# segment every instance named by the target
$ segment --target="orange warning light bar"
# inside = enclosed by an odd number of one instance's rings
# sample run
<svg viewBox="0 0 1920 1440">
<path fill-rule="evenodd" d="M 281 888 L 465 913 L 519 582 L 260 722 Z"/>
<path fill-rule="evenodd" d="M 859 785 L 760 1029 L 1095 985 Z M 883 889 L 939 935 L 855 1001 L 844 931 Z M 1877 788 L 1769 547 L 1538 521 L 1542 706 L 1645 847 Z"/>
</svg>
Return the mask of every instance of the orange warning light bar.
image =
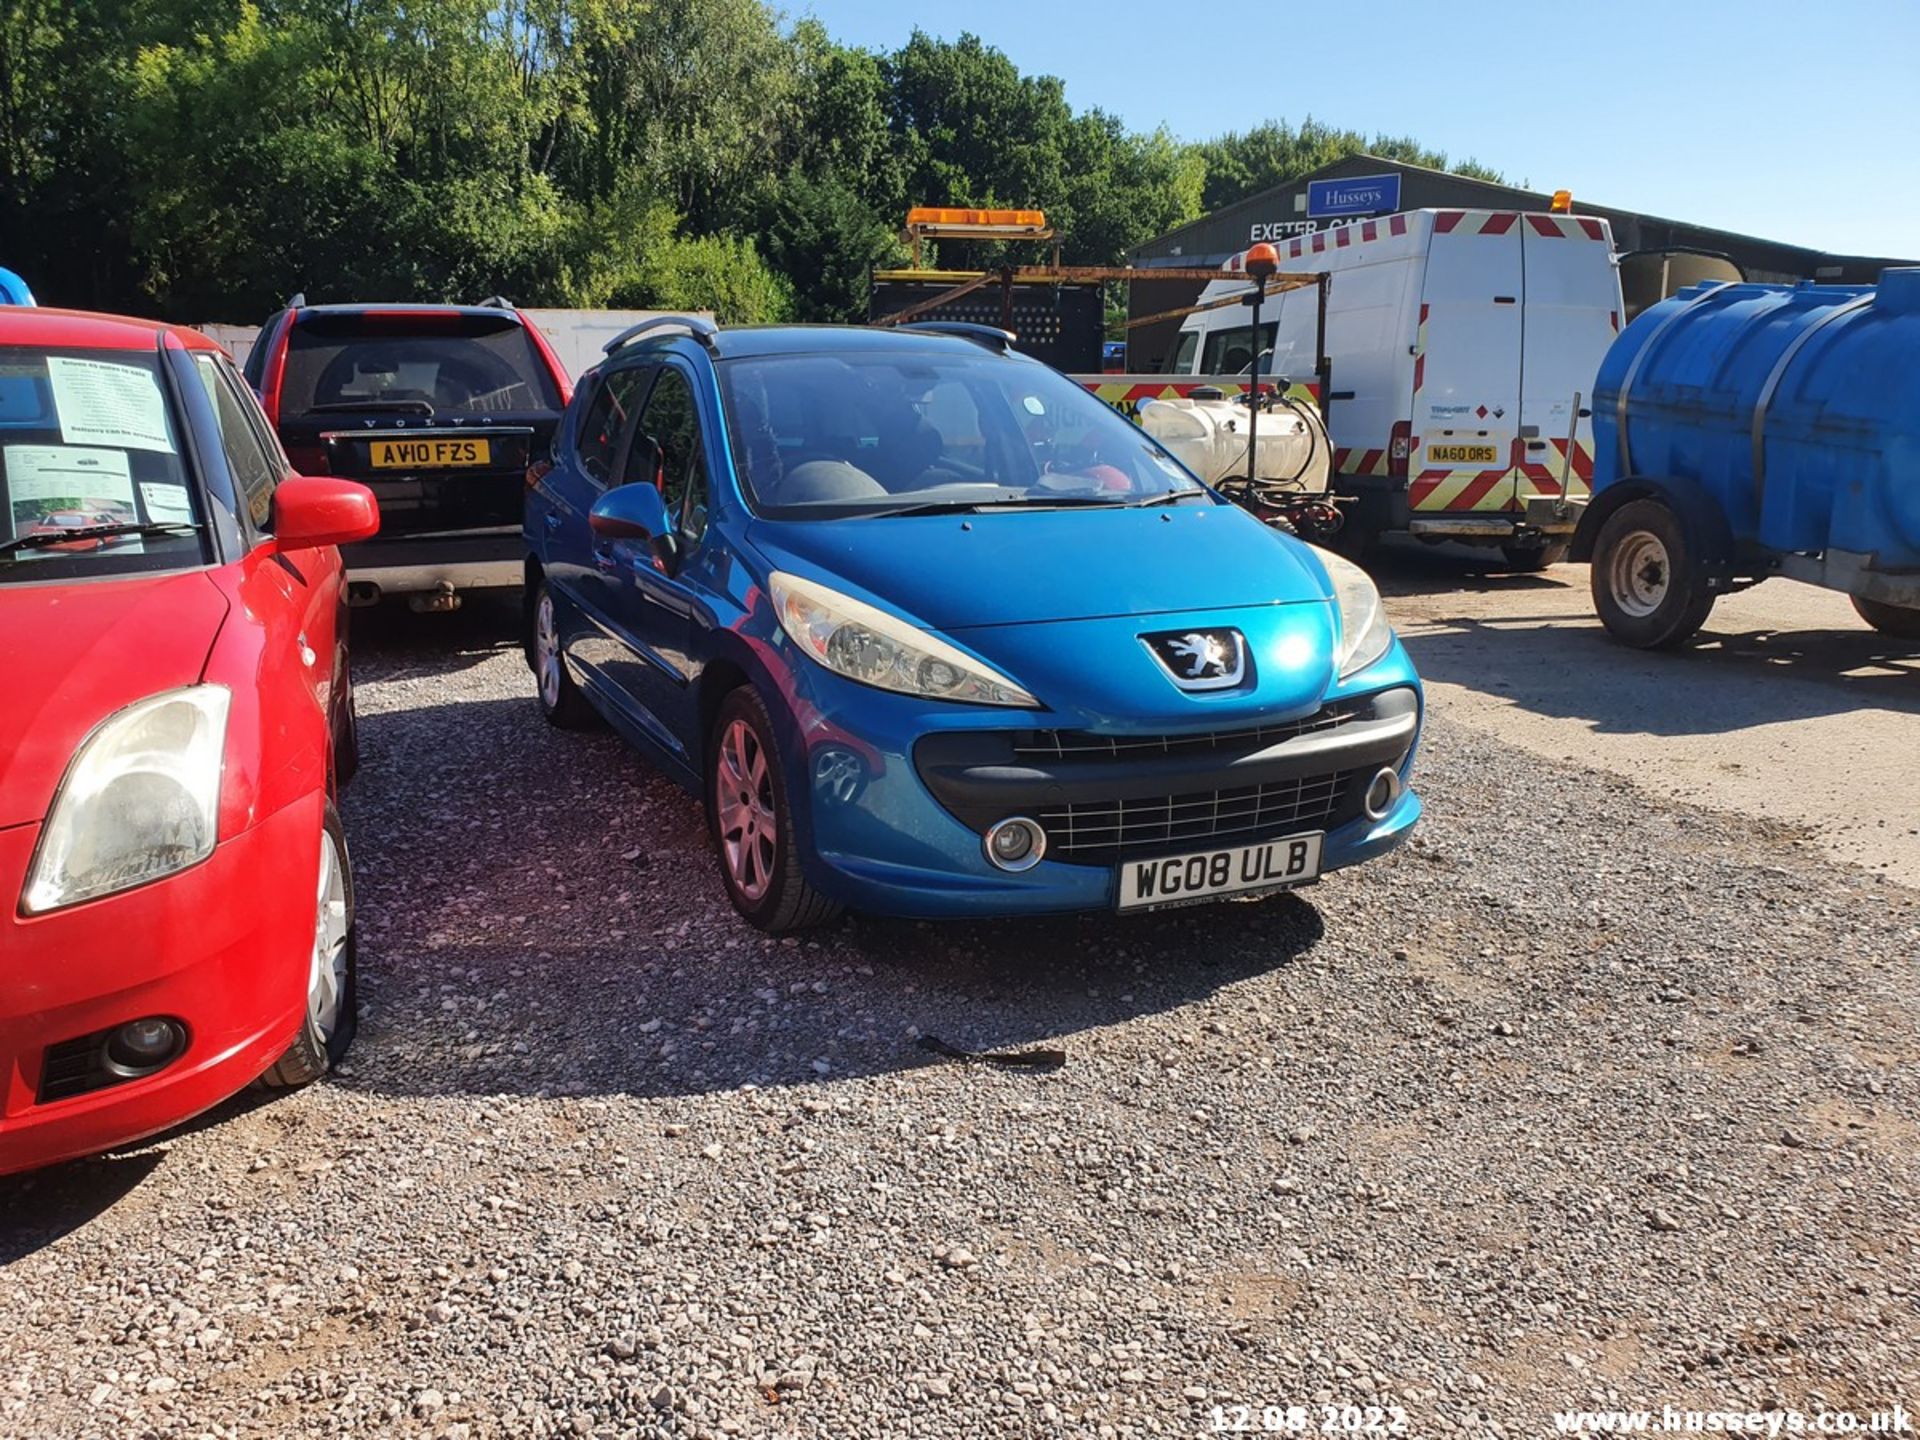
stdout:
<svg viewBox="0 0 1920 1440">
<path fill-rule="evenodd" d="M 919 206 L 910 209 L 907 216 L 908 227 L 973 228 L 1044 230 L 1048 224 L 1043 211 L 1035 209 L 997 209 Z"/>
</svg>

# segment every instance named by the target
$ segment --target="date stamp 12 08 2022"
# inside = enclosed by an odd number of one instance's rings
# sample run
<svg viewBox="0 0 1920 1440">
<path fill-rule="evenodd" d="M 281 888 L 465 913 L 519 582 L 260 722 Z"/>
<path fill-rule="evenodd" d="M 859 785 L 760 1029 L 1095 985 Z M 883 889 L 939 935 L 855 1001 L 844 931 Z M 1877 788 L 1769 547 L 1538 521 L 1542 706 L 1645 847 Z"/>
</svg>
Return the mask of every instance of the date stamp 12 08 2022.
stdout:
<svg viewBox="0 0 1920 1440">
<path fill-rule="evenodd" d="M 1233 1434 L 1379 1436 L 1405 1436 L 1410 1432 L 1407 1412 L 1399 1406 L 1359 1405 L 1229 1405 L 1211 1407 L 1208 1413 L 1208 1433 Z"/>
</svg>

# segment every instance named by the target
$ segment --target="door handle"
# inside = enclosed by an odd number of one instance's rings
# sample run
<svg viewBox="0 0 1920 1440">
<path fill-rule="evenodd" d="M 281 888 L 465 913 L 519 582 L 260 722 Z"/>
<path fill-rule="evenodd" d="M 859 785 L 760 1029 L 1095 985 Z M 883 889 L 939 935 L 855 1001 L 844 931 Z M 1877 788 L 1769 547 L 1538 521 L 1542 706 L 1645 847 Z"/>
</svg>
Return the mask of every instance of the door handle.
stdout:
<svg viewBox="0 0 1920 1440">
<path fill-rule="evenodd" d="M 1530 450 L 1540 450 L 1546 448 L 1547 442 L 1543 440 L 1529 440 L 1525 447 Z"/>
<path fill-rule="evenodd" d="M 562 521 L 557 514 L 549 512 L 544 515 L 544 524 L 549 531 L 558 531 L 561 527 Z"/>
</svg>

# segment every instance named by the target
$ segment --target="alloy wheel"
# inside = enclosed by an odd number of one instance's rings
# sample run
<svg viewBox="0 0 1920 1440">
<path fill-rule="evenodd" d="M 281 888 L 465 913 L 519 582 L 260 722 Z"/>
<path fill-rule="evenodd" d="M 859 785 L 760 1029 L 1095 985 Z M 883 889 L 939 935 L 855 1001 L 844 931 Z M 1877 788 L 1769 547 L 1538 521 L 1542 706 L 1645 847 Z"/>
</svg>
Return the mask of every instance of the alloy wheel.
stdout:
<svg viewBox="0 0 1920 1440">
<path fill-rule="evenodd" d="M 313 1025 L 323 1043 L 330 1043 L 342 1020 L 348 985 L 348 950 L 349 928 L 345 866 L 341 844 L 330 830 L 323 830 L 318 884 L 316 928 L 311 961 L 308 994 L 308 1012 Z"/>
<path fill-rule="evenodd" d="M 537 600 L 535 620 L 535 651 L 536 673 L 541 701 L 550 711 L 559 705 L 561 690 L 561 659 L 552 596 L 543 590 Z"/>
<path fill-rule="evenodd" d="M 748 901 L 760 901 L 773 880 L 778 821 L 771 768 L 757 732 L 745 720 L 736 718 L 728 724 L 722 735 L 715 796 L 719 820 L 719 832 L 728 871 L 735 886 Z"/>
</svg>

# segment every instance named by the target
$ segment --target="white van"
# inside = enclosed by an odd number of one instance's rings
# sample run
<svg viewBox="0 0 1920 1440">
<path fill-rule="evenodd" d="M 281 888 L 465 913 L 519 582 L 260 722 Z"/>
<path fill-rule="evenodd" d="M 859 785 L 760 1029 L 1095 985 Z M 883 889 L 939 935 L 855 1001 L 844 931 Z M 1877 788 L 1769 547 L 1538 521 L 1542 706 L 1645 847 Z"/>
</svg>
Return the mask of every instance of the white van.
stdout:
<svg viewBox="0 0 1920 1440">
<path fill-rule="evenodd" d="M 1590 420 L 1575 415 L 1575 396 L 1586 409 L 1602 357 L 1623 324 L 1622 292 L 1609 226 L 1596 217 L 1551 213 L 1429 209 L 1355 222 L 1279 245 L 1281 273 L 1330 272 L 1325 344 L 1331 375 L 1326 407 L 1339 492 L 1355 497 L 1348 524 L 1360 544 L 1389 530 L 1501 547 L 1514 568 L 1538 568 L 1561 557 L 1590 492 L 1593 452 Z M 1315 374 L 1319 291 L 1308 286 L 1269 297 L 1262 304 L 1262 374 L 1302 379 Z M 1236 373 L 1249 367 L 1253 353 L 1249 310 L 1230 302 L 1186 317 L 1169 370 L 1176 373 Z M 1208 283 L 1201 304 L 1246 294 L 1249 282 L 1237 275 Z M 1241 270 L 1238 254 L 1223 269 Z"/>
</svg>

